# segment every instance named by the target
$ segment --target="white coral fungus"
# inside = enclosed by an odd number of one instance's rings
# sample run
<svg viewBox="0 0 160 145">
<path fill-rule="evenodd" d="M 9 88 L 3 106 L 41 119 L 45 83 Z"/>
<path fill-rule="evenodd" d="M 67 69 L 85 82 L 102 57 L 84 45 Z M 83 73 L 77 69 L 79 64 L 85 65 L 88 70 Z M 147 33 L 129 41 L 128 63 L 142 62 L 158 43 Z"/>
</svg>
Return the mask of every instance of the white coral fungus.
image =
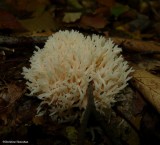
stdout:
<svg viewBox="0 0 160 145">
<path fill-rule="evenodd" d="M 85 36 L 77 31 L 64 31 L 60 31 L 50 36 L 43 49 L 39 49 L 38 46 L 34 54 L 30 59 L 30 68 L 23 68 L 23 72 L 24 78 L 28 80 L 27 83 L 28 88 L 31 92 L 30 95 L 37 95 L 38 98 L 42 100 L 42 102 L 38 108 L 43 109 L 42 104 L 48 104 L 50 107 L 50 114 L 54 120 L 60 118 L 60 120 L 69 120 L 75 118 L 75 113 L 73 113 L 74 108 L 85 109 L 87 104 L 87 99 L 86 92 L 88 85 L 91 80 L 94 82 L 94 99 L 96 108 L 100 113 L 104 113 L 104 109 L 110 107 L 111 103 L 115 103 L 115 95 L 127 86 L 127 82 L 131 77 L 127 76 L 133 71 L 127 64 L 127 63 L 120 54 L 122 50 L 116 45 L 110 39 L 106 41 L 104 37 L 96 35 L 89 36 Z"/>
</svg>

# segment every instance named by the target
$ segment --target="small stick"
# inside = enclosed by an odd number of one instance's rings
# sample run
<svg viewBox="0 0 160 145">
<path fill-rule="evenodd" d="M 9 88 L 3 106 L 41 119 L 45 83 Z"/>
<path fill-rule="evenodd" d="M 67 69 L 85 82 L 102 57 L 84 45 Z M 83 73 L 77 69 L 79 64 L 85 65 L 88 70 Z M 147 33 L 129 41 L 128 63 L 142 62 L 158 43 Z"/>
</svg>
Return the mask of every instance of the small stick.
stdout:
<svg viewBox="0 0 160 145">
<path fill-rule="evenodd" d="M 93 81 L 91 81 L 88 86 L 87 93 L 86 91 L 87 101 L 87 106 L 85 111 L 84 114 L 81 125 L 80 132 L 78 140 L 78 145 L 84 145 L 85 139 L 85 129 L 86 131 L 88 121 L 90 116 L 93 115 L 93 116 L 98 123 L 99 123 L 101 128 L 105 134 L 108 140 L 108 145 L 110 145 L 114 144 L 114 142 L 111 136 L 109 136 L 107 132 L 108 132 L 106 125 L 106 122 L 105 122 L 103 117 L 101 115 L 96 109 L 95 103 L 94 102 L 93 87 Z M 116 145 L 118 145 L 117 143 Z"/>
<path fill-rule="evenodd" d="M 10 36 L 0 36 L 0 46 L 11 47 L 16 47 L 14 46 L 19 47 L 17 46 L 22 47 L 22 46 L 25 47 L 39 45 L 41 45 L 45 43 L 48 38 L 47 36 L 38 36 L 28 37 L 24 37 L 20 36 L 22 37 Z"/>
<path fill-rule="evenodd" d="M 87 89 L 86 93 L 87 99 L 87 106 L 83 116 L 82 122 L 79 135 L 78 144 L 79 145 L 83 145 L 85 140 L 85 129 L 86 131 L 88 121 L 91 114 L 92 108 L 93 107 L 94 107 L 93 92 L 93 82 L 90 82 Z"/>
</svg>

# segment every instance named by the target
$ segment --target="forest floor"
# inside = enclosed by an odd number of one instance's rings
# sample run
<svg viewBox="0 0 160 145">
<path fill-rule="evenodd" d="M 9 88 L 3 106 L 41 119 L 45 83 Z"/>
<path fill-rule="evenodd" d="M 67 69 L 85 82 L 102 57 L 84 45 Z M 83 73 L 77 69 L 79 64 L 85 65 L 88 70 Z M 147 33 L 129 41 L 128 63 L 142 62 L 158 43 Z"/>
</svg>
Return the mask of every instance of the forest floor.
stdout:
<svg viewBox="0 0 160 145">
<path fill-rule="evenodd" d="M 28 90 L 26 85 L 26 81 L 21 73 L 24 66 L 29 66 L 29 58 L 31 57 L 36 46 L 43 48 L 45 42 L 50 35 L 60 30 L 76 30 L 87 35 L 96 34 L 111 38 L 118 45 L 122 48 L 124 57 L 135 70 L 129 83 L 124 92 L 126 98 L 122 101 L 118 102 L 114 107 L 109 110 L 104 118 L 106 124 L 107 136 L 104 132 L 101 124 L 89 118 L 87 127 L 85 132 L 84 145 L 160 145 L 160 68 L 160 0 L 128 0 L 127 2 L 124 0 L 51 0 L 25 0 L 21 1 L 15 0 L 1 0 L 0 3 L 0 144 L 16 144 L 43 145 L 76 145 L 80 135 L 79 132 L 81 126 L 79 120 L 74 121 L 61 124 L 52 121 L 50 117 L 46 114 L 40 117 L 36 115 L 38 107 L 41 101 L 36 96 L 27 96 Z"/>
</svg>

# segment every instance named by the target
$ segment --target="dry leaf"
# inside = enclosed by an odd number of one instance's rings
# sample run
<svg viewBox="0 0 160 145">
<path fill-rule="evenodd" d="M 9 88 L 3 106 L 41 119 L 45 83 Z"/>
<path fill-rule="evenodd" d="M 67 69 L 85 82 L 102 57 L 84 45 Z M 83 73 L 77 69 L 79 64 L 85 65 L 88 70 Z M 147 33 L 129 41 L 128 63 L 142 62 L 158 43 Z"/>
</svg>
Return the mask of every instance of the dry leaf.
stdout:
<svg viewBox="0 0 160 145">
<path fill-rule="evenodd" d="M 97 0 L 97 2 L 107 7 L 107 8 L 111 8 L 115 3 L 115 0 Z"/>
<path fill-rule="evenodd" d="M 115 4 L 111 9 L 111 15 L 113 15 L 116 19 L 121 15 L 128 11 L 129 10 L 129 6 L 127 5 L 125 5 L 117 3 L 116 2 L 116 6 Z"/>
<path fill-rule="evenodd" d="M 43 116 L 35 116 L 32 120 L 35 125 L 41 125 L 45 123 L 44 120 Z"/>
<path fill-rule="evenodd" d="M 123 47 L 127 50 L 137 52 L 141 52 L 146 53 L 144 52 L 148 53 L 146 52 L 155 53 L 160 52 L 160 44 L 155 42 L 147 41 L 143 41 L 131 39 L 119 38 L 113 37 L 115 38 L 112 38 L 115 43 L 122 46 Z"/>
<path fill-rule="evenodd" d="M 20 16 L 22 14 L 20 13 L 27 12 L 33 12 L 41 7 L 46 6 L 50 4 L 49 0 L 33 0 L 35 1 L 31 0 L 21 0 L 23 1 L 19 0 L 21 1 L 17 0 L 5 0 L 7 4 L 10 8 L 11 9 L 15 12 L 19 13 Z"/>
<path fill-rule="evenodd" d="M 108 9 L 104 6 L 100 7 L 99 7 L 95 10 L 94 14 L 97 15 L 99 15 L 107 17 L 110 17 L 110 9 Z"/>
<path fill-rule="evenodd" d="M 57 28 L 56 22 L 54 21 L 52 15 L 48 12 L 46 12 L 41 15 L 37 17 L 29 19 L 24 20 L 20 20 L 20 21 L 24 27 L 30 31 L 31 32 L 38 32 L 47 31 L 45 32 L 50 31 L 55 31 Z"/>
<path fill-rule="evenodd" d="M 102 16 L 109 17 L 110 17 L 110 9 L 114 6 L 115 2 L 115 0 L 95 0 L 98 2 L 94 4 L 98 4 L 98 7 L 96 7 L 96 11 L 95 9 L 94 14 L 96 14 L 97 16 L 97 14 Z"/>
<path fill-rule="evenodd" d="M 159 72 L 160 68 L 160 61 L 155 59 L 150 58 L 152 59 L 150 59 L 141 57 L 143 58 L 140 60 L 136 59 L 139 61 L 135 64 L 138 64 L 138 67 L 144 69 L 148 71 L 157 71 L 158 70 Z"/>
<path fill-rule="evenodd" d="M 19 87 L 15 84 L 6 84 L 6 86 L 2 87 L 0 90 L 0 119 L 4 121 L 4 124 L 7 124 L 7 120 L 8 116 L 11 116 L 8 114 L 12 113 L 14 104 L 14 102 L 20 98 L 24 92 L 24 90 L 21 90 L 23 89 Z"/>
<path fill-rule="evenodd" d="M 64 16 L 62 21 L 67 23 L 74 22 L 79 19 L 80 19 L 80 18 L 82 14 L 81 12 L 66 12 L 64 15 Z"/>
<path fill-rule="evenodd" d="M 77 9 L 82 9 L 83 8 L 81 4 L 80 4 L 78 0 L 67 0 L 68 4 Z"/>
<path fill-rule="evenodd" d="M 93 15 L 93 16 L 86 15 L 82 17 L 80 23 L 82 26 L 83 27 L 87 27 L 87 26 L 95 28 L 104 28 L 107 23 L 107 21 L 104 17 L 100 16 Z"/>
<path fill-rule="evenodd" d="M 2 10 L 0 10 L 0 29 L 4 30 L 5 29 L 17 31 L 25 31 L 25 30 L 15 17 L 10 13 L 6 11 Z"/>
<path fill-rule="evenodd" d="M 136 70 L 133 74 L 133 85 L 142 93 L 146 100 L 147 100 L 156 108 L 159 113 L 160 111 L 160 77 L 154 75 L 144 70 Z"/>
<path fill-rule="evenodd" d="M 22 88 L 19 87 L 15 84 L 11 84 L 13 83 L 9 84 L 6 84 L 6 87 L 5 85 L 2 89 L 1 87 L 0 98 L 4 101 L 9 105 L 13 103 L 18 99 L 21 97 L 24 92 L 23 92 Z"/>
</svg>

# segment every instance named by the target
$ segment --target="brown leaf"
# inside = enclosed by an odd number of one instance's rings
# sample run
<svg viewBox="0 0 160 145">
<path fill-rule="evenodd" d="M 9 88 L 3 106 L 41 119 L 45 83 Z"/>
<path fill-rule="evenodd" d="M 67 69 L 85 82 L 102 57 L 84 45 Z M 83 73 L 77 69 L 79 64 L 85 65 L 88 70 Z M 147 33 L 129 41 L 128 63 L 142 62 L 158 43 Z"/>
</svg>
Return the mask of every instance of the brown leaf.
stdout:
<svg viewBox="0 0 160 145">
<path fill-rule="evenodd" d="M 100 7 L 99 7 L 95 10 L 94 14 L 101 15 L 109 16 L 110 14 L 110 9 L 108 9 L 104 6 Z"/>
<path fill-rule="evenodd" d="M 136 70 L 133 74 L 133 85 L 142 93 L 146 100 L 147 100 L 156 108 L 159 113 L 160 111 L 160 79 L 159 77 L 152 74 L 144 70 Z"/>
<path fill-rule="evenodd" d="M 155 42 L 147 41 L 143 41 L 132 39 L 118 38 L 114 37 L 112 38 L 115 43 L 122 46 L 123 48 L 124 46 L 124 49 L 131 51 L 138 52 L 142 52 L 146 53 L 144 52 L 148 53 L 147 52 L 151 53 L 155 53 L 159 52 L 160 54 L 160 44 Z"/>
<path fill-rule="evenodd" d="M 45 31 L 46 32 L 51 31 L 55 31 L 57 29 L 57 25 L 55 21 L 54 22 L 52 15 L 48 12 L 43 13 L 42 15 L 29 19 L 22 20 L 20 21 L 25 28 L 32 32 L 41 32 Z"/>
<path fill-rule="evenodd" d="M 64 16 L 62 21 L 66 23 L 74 22 L 78 20 L 78 18 L 79 20 L 82 14 L 81 12 L 66 12 L 65 11 Z"/>
<path fill-rule="evenodd" d="M 142 94 L 141 96 L 140 93 L 138 91 L 134 91 L 133 102 L 132 100 L 133 105 L 132 106 L 133 114 L 135 117 L 139 117 L 137 115 L 141 114 L 143 111 L 144 107 L 146 104 L 145 100 L 142 98 Z"/>
<path fill-rule="evenodd" d="M 159 35 L 160 31 L 160 22 L 156 23 L 155 23 L 153 27 L 154 27 L 155 31 L 155 33 L 158 33 Z"/>
<path fill-rule="evenodd" d="M 115 4 L 115 0 L 97 0 L 97 2 L 101 4 L 106 6 L 106 7 L 110 8 Z"/>
<path fill-rule="evenodd" d="M 39 7 L 45 6 L 50 3 L 49 2 L 48 0 L 33 0 L 35 1 L 31 0 L 25 0 L 21 1 L 15 0 L 5 0 L 8 5 L 12 10 L 13 11 L 19 13 L 20 16 L 22 14 L 20 13 L 27 12 L 32 12 L 36 10 L 37 10 L 37 7 L 39 10 Z"/>
<path fill-rule="evenodd" d="M 17 120 L 22 123 L 29 121 L 33 120 L 32 121 L 34 122 L 35 121 L 34 118 L 36 118 L 37 124 L 38 126 L 38 121 L 40 126 L 40 120 L 42 119 L 36 117 L 38 116 L 35 116 L 37 111 L 37 108 L 40 102 L 37 101 L 32 98 L 30 100 L 27 95 L 25 98 L 25 96 L 23 97 L 16 103 L 16 107 L 17 109 L 15 113 L 16 113 L 16 118 L 15 116 L 16 120 Z"/>
<path fill-rule="evenodd" d="M 107 23 L 107 21 L 104 17 L 100 16 L 96 15 L 98 16 L 94 15 L 92 15 L 88 16 L 90 15 L 86 15 L 82 17 L 80 23 L 82 26 L 83 27 L 87 27 L 100 28 L 104 28 Z"/>
<path fill-rule="evenodd" d="M 6 87 L 5 85 L 2 89 L 1 87 L 0 98 L 0 107 L 3 111 L 3 108 L 7 108 L 9 105 L 13 104 L 16 100 L 20 98 L 24 92 L 22 89 L 23 88 L 18 87 L 16 84 L 12 84 L 12 83 L 10 84 L 6 84 Z"/>
<path fill-rule="evenodd" d="M 160 61 L 155 59 L 150 58 L 150 59 L 142 57 L 142 58 L 138 60 L 136 57 L 138 56 L 135 56 L 135 60 L 137 60 L 136 64 L 138 64 L 138 67 L 144 69 L 148 71 L 159 71 L 160 69 Z"/>
<path fill-rule="evenodd" d="M 19 87 L 15 84 L 10 83 L 12 84 L 7 84 L 8 92 L 8 94 L 7 94 L 10 98 L 9 103 L 11 104 L 15 102 L 15 101 L 21 97 L 24 92 L 23 92 L 22 88 Z"/>
<path fill-rule="evenodd" d="M 0 10 L 0 29 L 6 29 L 20 31 L 25 31 L 25 29 L 23 27 L 14 16 L 10 13 L 6 11 L 2 10 Z"/>
<path fill-rule="evenodd" d="M 111 9 L 114 5 L 115 4 L 115 0 L 97 0 L 97 2 L 102 6 L 98 7 L 96 8 L 98 9 L 96 9 L 94 14 L 98 14 L 102 16 L 102 15 L 107 16 L 111 15 L 110 14 Z"/>
<path fill-rule="evenodd" d="M 35 116 L 32 120 L 35 125 L 41 125 L 45 123 L 44 120 L 43 116 Z"/>
<path fill-rule="evenodd" d="M 2 89 L 1 87 L 0 96 L 0 119 L 4 121 L 5 125 L 7 123 L 7 119 L 9 114 L 13 111 L 14 102 L 20 98 L 24 92 L 22 89 L 23 88 L 18 87 L 16 84 L 12 84 L 13 83 L 9 84 L 6 84 L 6 87 L 5 85 Z"/>
</svg>

